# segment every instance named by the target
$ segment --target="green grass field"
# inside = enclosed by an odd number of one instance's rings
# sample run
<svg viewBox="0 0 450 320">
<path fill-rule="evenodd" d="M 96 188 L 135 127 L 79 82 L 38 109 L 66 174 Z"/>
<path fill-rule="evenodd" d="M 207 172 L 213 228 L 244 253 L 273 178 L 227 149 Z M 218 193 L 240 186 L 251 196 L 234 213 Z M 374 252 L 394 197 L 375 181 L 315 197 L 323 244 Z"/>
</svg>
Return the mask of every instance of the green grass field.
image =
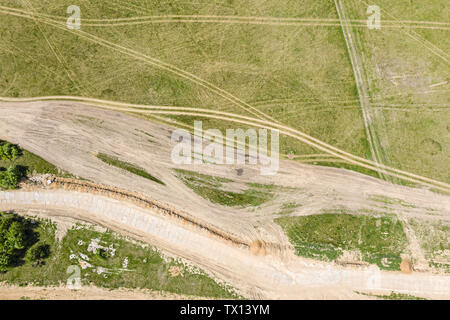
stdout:
<svg viewBox="0 0 450 320">
<path fill-rule="evenodd" d="M 400 169 L 450 183 L 449 164 L 448 160 L 450 140 L 448 120 L 450 116 L 449 74 L 450 52 L 449 30 L 427 29 L 390 28 L 388 23 L 383 24 L 383 20 L 404 20 L 448 23 L 448 9 L 442 1 L 436 0 L 417 1 L 403 0 L 396 1 L 376 0 L 369 3 L 381 7 L 381 30 L 370 30 L 362 28 L 354 28 L 358 38 L 358 49 L 361 53 L 369 86 L 369 91 L 374 117 L 374 123 L 379 141 L 385 155 L 386 164 Z M 365 1 L 357 0 L 345 0 L 346 10 L 351 19 L 364 19 L 367 6 Z"/>
<path fill-rule="evenodd" d="M 68 231 L 60 243 L 55 237 L 56 225 L 48 220 L 34 220 L 38 223 L 35 230 L 39 235 L 39 243 L 51 244 L 50 255 L 42 266 L 34 266 L 30 263 L 25 261 L 20 265 L 12 268 L 5 273 L 0 273 L 0 281 L 23 286 L 28 285 L 46 286 L 65 285 L 70 274 L 65 273 L 70 265 L 82 266 L 80 264 L 87 263 L 85 269 L 81 268 L 81 285 L 92 285 L 113 289 L 118 288 L 141 288 L 150 289 L 155 291 L 214 298 L 238 298 L 231 287 L 217 282 L 198 269 L 185 266 L 178 261 L 171 258 L 164 257 L 153 247 L 137 242 L 132 242 L 111 231 L 101 232 L 85 225 L 77 225 Z M 89 246 L 95 238 L 99 240 L 98 244 L 106 249 L 89 250 Z M 127 265 L 123 265 L 127 258 Z"/>
<path fill-rule="evenodd" d="M 296 251 L 297 255 L 321 260 L 332 261 L 341 257 L 344 251 L 359 252 L 362 261 L 377 264 L 381 269 L 392 270 L 399 270 L 401 259 L 400 255 L 405 250 L 407 241 L 402 225 L 395 217 L 386 215 L 378 217 L 344 214 L 323 214 L 293 217 L 281 217 L 274 220 L 283 228 Z"/>
<path fill-rule="evenodd" d="M 409 219 L 409 223 L 416 235 L 420 243 L 426 259 L 431 267 L 438 270 L 442 270 L 450 274 L 450 226 L 447 222 L 441 221 L 432 222 L 421 219 Z"/>
</svg>

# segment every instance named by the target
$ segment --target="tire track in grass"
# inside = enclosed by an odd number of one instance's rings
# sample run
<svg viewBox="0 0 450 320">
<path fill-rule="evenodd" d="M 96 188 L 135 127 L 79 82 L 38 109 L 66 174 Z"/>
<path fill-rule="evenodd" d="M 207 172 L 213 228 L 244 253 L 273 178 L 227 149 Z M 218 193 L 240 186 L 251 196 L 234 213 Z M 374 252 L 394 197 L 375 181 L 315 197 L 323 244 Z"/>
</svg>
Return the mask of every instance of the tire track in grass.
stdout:
<svg viewBox="0 0 450 320">
<path fill-rule="evenodd" d="M 341 0 L 334 0 L 337 12 L 340 19 L 343 34 L 353 70 L 361 108 L 366 133 L 369 146 L 373 161 L 377 163 L 383 163 L 382 153 L 381 148 L 378 144 L 377 136 L 373 125 L 372 114 L 370 108 L 369 96 L 367 86 L 365 82 L 364 69 L 362 65 L 361 59 L 357 51 L 353 32 L 348 24 L 348 19 L 345 13 L 345 9 Z M 377 170 L 380 178 L 384 179 L 388 178 L 379 170 Z"/>
<path fill-rule="evenodd" d="M 72 30 L 67 28 L 65 24 L 59 22 L 54 20 L 39 18 L 35 18 L 32 13 L 15 9 L 13 10 L 0 10 L 0 12 L 11 15 L 30 19 L 41 22 L 71 33 L 95 43 L 132 57 L 136 59 L 147 63 L 161 69 L 172 73 L 190 81 L 211 91 L 234 104 L 235 105 L 263 120 L 269 120 L 274 122 L 278 122 L 277 120 L 262 112 L 225 90 L 220 88 L 209 82 L 198 77 L 193 74 L 179 68 L 170 64 L 143 54 L 132 49 L 124 47 L 89 33 L 79 30 Z M 0 5 L 0 9 L 5 8 Z"/>
<path fill-rule="evenodd" d="M 402 27 L 406 27 L 404 22 L 398 20 L 386 10 L 379 6 L 384 13 L 394 19 L 393 21 L 400 23 L 399 27 L 402 29 L 403 33 L 423 46 L 436 56 L 443 60 L 444 61 L 448 64 L 450 63 L 449 59 L 450 55 L 440 48 L 438 47 L 428 40 L 425 39 L 420 35 L 413 30 L 412 32 L 405 31 Z M 362 0 L 357 0 L 365 5 L 368 6 L 370 5 L 366 2 Z M 415 36 L 412 34 L 410 34 L 414 32 Z M 446 31 L 449 28 L 445 28 Z"/>
<path fill-rule="evenodd" d="M 254 24 L 282 25 L 327 26 L 335 26 L 340 27 L 340 20 L 332 18 L 299 18 L 281 17 L 259 16 L 201 15 L 145 15 L 141 16 L 118 18 L 105 18 L 101 19 L 89 18 L 83 18 L 82 21 L 87 21 L 82 25 L 89 26 L 115 26 L 154 23 L 161 23 L 182 22 L 187 23 L 191 22 L 204 23 L 231 23 Z M 443 30 L 450 30 L 450 23 L 437 21 L 403 20 L 399 20 L 394 18 L 394 20 L 383 20 L 385 27 L 392 28 L 432 29 Z M 35 12 L 35 15 L 45 18 L 55 19 L 59 19 L 62 24 L 68 18 L 64 16 L 52 15 Z M 366 20 L 360 19 L 349 19 L 352 25 L 358 27 L 366 27 Z M 5 9 L 20 10 L 15 8 L 5 7 L 0 6 Z M 131 10 L 139 13 L 135 8 Z"/>
</svg>

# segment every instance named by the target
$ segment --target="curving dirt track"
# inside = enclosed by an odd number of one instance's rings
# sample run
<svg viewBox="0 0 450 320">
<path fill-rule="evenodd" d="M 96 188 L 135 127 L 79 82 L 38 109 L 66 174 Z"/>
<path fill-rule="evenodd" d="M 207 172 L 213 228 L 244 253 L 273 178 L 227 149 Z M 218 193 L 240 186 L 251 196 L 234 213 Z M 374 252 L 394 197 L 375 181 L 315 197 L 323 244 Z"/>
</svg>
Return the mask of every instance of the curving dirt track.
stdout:
<svg viewBox="0 0 450 320">
<path fill-rule="evenodd" d="M 16 143 L 63 169 L 94 182 L 117 187 L 139 193 L 187 213 L 193 217 L 247 242 L 258 240 L 277 243 L 281 249 L 264 256 L 253 256 L 248 249 L 228 244 L 186 225 L 175 219 L 167 219 L 150 209 L 145 209 L 100 195 L 64 190 L 15 191 L 1 194 L 0 209 L 37 209 L 99 224 L 146 241 L 174 255 L 181 257 L 202 268 L 214 276 L 229 282 L 241 291 L 245 296 L 255 298 L 359 298 L 355 291 L 378 291 L 388 293 L 392 290 L 416 295 L 449 298 L 449 277 L 420 272 L 407 275 L 394 272 L 380 272 L 367 268 L 350 268 L 296 257 L 282 230 L 273 222 L 274 212 L 287 198 L 277 199 L 255 212 L 243 209 L 227 208 L 209 203 L 195 194 L 174 176 L 170 154 L 173 144 L 170 139 L 172 129 L 115 111 L 92 107 L 76 102 L 41 101 L 26 103 L 0 103 L 0 138 Z M 305 165 L 288 161 L 280 161 L 280 172 L 273 176 L 261 176 L 256 166 L 232 166 L 200 165 L 186 169 L 229 178 L 238 181 L 281 185 L 294 188 L 288 196 L 305 204 L 295 214 L 310 214 L 336 206 L 344 206 L 350 209 L 369 209 L 377 207 L 368 197 L 375 194 L 396 198 L 412 204 L 415 208 L 395 207 L 396 213 L 405 217 L 418 217 L 450 221 L 450 197 L 424 189 L 403 187 L 353 172 L 345 170 Z M 166 187 L 105 164 L 95 157 L 95 152 L 104 152 L 138 165 L 165 182 Z M 236 168 L 245 168 L 242 177 L 236 174 Z M 151 134 L 153 142 L 149 142 L 142 131 Z M 135 218 L 125 218 L 133 213 Z"/>
<path fill-rule="evenodd" d="M 46 101 L 62 100 L 86 102 L 91 105 L 111 110 L 118 110 L 138 114 L 148 114 L 202 116 L 203 117 L 234 122 L 267 129 L 274 129 L 287 136 L 292 137 L 311 146 L 350 163 L 369 169 L 378 171 L 387 175 L 426 186 L 432 187 L 445 192 L 450 192 L 450 186 L 446 183 L 404 171 L 353 155 L 323 142 L 302 132 L 278 123 L 271 122 L 240 115 L 213 110 L 208 110 L 195 108 L 164 106 L 145 106 L 83 97 L 63 96 L 49 96 L 47 97 L 25 98 L 10 98 L 0 97 L 0 101 L 13 102 L 23 102 Z"/>
<path fill-rule="evenodd" d="M 111 19 L 97 19 L 83 18 L 83 26 L 104 27 L 121 26 L 142 24 L 163 23 L 217 23 L 240 24 L 247 24 L 285 26 L 328 26 L 341 27 L 339 19 L 325 18 L 290 18 L 276 17 L 254 16 L 238 16 L 216 15 L 158 15 L 156 16 L 141 16 Z M 438 30 L 450 30 L 450 24 L 446 22 L 431 21 L 391 20 L 383 20 L 384 27 L 391 28 L 431 29 Z M 56 23 L 66 23 L 68 17 L 44 14 L 37 12 L 32 12 L 10 7 L 0 6 L 1 9 L 24 14 L 32 14 L 37 17 L 48 19 Z M 366 20 L 360 19 L 348 20 L 347 24 L 356 27 L 367 27 Z"/>
<path fill-rule="evenodd" d="M 22 299 L 39 300 L 166 300 L 203 299 L 199 297 L 186 296 L 169 293 L 154 292 L 149 290 L 129 289 L 118 289 L 112 290 L 91 286 L 82 288 L 82 290 L 72 290 L 64 286 L 56 287 L 45 287 L 29 286 L 23 287 L 4 285 L 0 285 L 0 300 L 18 300 Z"/>
</svg>

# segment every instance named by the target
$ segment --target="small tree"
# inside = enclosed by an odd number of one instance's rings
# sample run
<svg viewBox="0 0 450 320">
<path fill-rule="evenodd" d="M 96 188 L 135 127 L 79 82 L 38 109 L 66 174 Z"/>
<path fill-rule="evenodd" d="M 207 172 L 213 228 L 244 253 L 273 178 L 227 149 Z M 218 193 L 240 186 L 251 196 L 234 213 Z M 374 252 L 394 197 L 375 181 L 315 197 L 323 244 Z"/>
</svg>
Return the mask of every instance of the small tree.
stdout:
<svg viewBox="0 0 450 320">
<path fill-rule="evenodd" d="M 19 217 L 6 213 L 0 213 L 0 271 L 6 271 L 11 265 L 17 261 L 18 256 L 26 247 L 29 242 L 29 239 L 27 239 L 26 222 L 25 220 Z"/>
<path fill-rule="evenodd" d="M 0 148 L 0 158 L 3 160 L 7 160 L 12 161 L 16 159 L 21 153 L 20 148 L 16 145 L 14 145 L 8 142 L 6 142 L 2 144 Z"/>
<path fill-rule="evenodd" d="M 35 265 L 41 265 L 43 264 L 43 260 L 47 258 L 50 254 L 50 246 L 47 244 L 36 244 L 30 248 L 27 252 L 26 256 L 26 260 L 33 263 Z"/>
<path fill-rule="evenodd" d="M 11 256 L 8 254 L 1 252 L 0 253 L 0 272 L 2 272 L 6 271 L 8 267 L 11 263 Z"/>
<path fill-rule="evenodd" d="M 108 259 L 110 256 L 109 252 L 106 250 L 102 248 L 100 248 L 99 251 L 98 255 L 103 259 Z"/>
<path fill-rule="evenodd" d="M 12 165 L 5 171 L 1 171 L 0 174 L 0 188 L 5 189 L 3 190 L 16 189 L 18 184 L 18 183 L 22 176 L 22 174 L 17 166 L 13 165 Z"/>
<path fill-rule="evenodd" d="M 6 252 L 11 253 L 15 250 L 20 250 L 24 248 L 26 244 L 26 240 L 25 229 L 24 224 L 17 221 L 13 221 L 9 227 L 7 232 L 6 233 L 6 240 L 9 247 L 8 251 Z"/>
</svg>

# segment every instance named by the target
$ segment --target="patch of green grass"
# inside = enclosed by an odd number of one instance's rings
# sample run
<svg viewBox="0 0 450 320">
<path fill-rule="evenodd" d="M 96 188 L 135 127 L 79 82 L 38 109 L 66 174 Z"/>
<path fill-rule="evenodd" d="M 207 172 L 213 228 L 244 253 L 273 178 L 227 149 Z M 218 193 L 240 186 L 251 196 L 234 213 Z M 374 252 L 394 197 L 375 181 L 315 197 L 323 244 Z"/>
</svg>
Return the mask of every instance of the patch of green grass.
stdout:
<svg viewBox="0 0 450 320">
<path fill-rule="evenodd" d="M 93 117 L 82 115 L 76 115 L 76 117 L 74 120 L 74 121 L 85 125 L 90 127 L 93 126 L 99 128 L 101 128 L 101 126 L 104 122 L 104 120 L 98 119 Z"/>
<path fill-rule="evenodd" d="M 387 300 L 428 300 L 425 298 L 423 298 L 407 294 L 392 292 L 391 291 L 390 295 L 379 295 L 357 292 L 358 294 L 375 297 Z"/>
<path fill-rule="evenodd" d="M 295 208 L 299 206 L 300 205 L 295 202 L 286 202 L 288 203 L 283 203 L 282 208 L 283 209 L 291 209 Z"/>
<path fill-rule="evenodd" d="M 281 207 L 281 212 L 280 210 L 279 214 L 289 214 L 293 212 L 295 208 L 299 207 L 300 205 L 298 203 L 294 202 L 286 202 L 288 203 L 283 203 Z"/>
<path fill-rule="evenodd" d="M 25 174 L 31 174 L 35 173 L 40 174 L 48 173 L 53 174 L 57 176 L 71 178 L 76 177 L 58 168 L 52 164 L 38 156 L 20 147 L 21 154 L 18 158 L 13 161 L 3 160 L 0 159 L 0 167 L 7 167 L 11 164 L 18 166 L 24 169 Z M 0 144 L 6 142 L 0 140 Z"/>
<path fill-rule="evenodd" d="M 387 204 L 395 204 L 403 206 L 403 207 L 416 208 L 416 206 L 408 203 L 400 199 L 393 198 L 381 195 L 371 195 L 369 198 L 369 200 L 371 200 Z"/>
<path fill-rule="evenodd" d="M 450 273 L 450 263 L 442 263 L 431 261 L 429 262 L 429 266 L 441 271 L 444 271 L 446 273 Z"/>
<path fill-rule="evenodd" d="M 377 264 L 381 269 L 392 270 L 399 270 L 401 259 L 400 255 L 406 247 L 407 240 L 401 222 L 390 216 L 373 217 L 364 215 L 336 214 L 320 214 L 296 217 L 280 217 L 275 220 L 284 230 L 295 248 L 297 255 L 324 260 L 332 261 L 337 259 L 343 254 L 343 250 L 352 251 L 359 250 L 364 261 Z"/>
<path fill-rule="evenodd" d="M 393 292 L 392 291 L 390 295 L 376 295 L 376 297 L 382 298 L 386 300 L 428 300 L 425 298 L 423 298 L 407 294 Z"/>
<path fill-rule="evenodd" d="M 223 184 L 233 182 L 232 180 L 219 177 L 211 176 L 185 170 L 175 169 L 178 178 L 187 186 L 200 196 L 214 203 L 226 206 L 238 206 L 242 207 L 247 206 L 252 206 L 256 207 L 264 203 L 273 198 L 273 193 L 269 191 L 275 187 L 271 185 L 252 184 L 248 183 L 247 185 L 249 188 L 240 192 L 236 192 L 223 190 Z"/>
<path fill-rule="evenodd" d="M 341 162 L 321 161 L 317 161 L 319 162 L 313 162 L 314 165 L 332 167 L 337 168 L 341 168 L 358 172 L 374 177 L 378 178 L 379 177 L 377 172 L 376 171 L 365 168 L 352 164 Z"/>
<path fill-rule="evenodd" d="M 164 257 L 154 248 L 139 242 L 130 241 L 111 231 L 101 232 L 78 224 L 73 228 L 69 230 L 60 243 L 55 238 L 56 226 L 49 221 L 39 220 L 36 230 L 39 234 L 39 242 L 50 244 L 51 248 L 51 253 L 42 266 L 33 266 L 28 262 L 13 268 L 5 273 L 0 273 L 0 281 L 23 286 L 32 284 L 39 286 L 64 285 L 70 275 L 66 273 L 67 268 L 72 265 L 80 266 L 80 261 L 88 262 L 89 266 L 81 270 L 81 279 L 82 285 L 93 285 L 113 289 L 121 287 L 126 288 L 140 288 L 186 295 L 217 298 L 240 298 L 227 284 L 220 284 L 198 269 L 185 266 L 178 261 L 171 258 Z M 107 250 L 94 252 L 87 250 L 93 239 L 98 239 L 101 246 Z M 172 267 L 178 268 L 180 274 L 174 276 L 171 272 Z M 125 258 L 129 263 L 124 265 Z"/>
<path fill-rule="evenodd" d="M 277 187 L 277 186 L 273 184 L 269 184 L 251 183 L 247 183 L 247 187 L 248 186 L 252 188 L 265 190 L 272 191 Z"/>
<path fill-rule="evenodd" d="M 226 183 L 233 182 L 233 180 L 226 178 L 216 176 L 212 176 L 192 171 L 181 169 L 175 169 L 175 171 L 183 176 L 185 180 L 192 182 L 199 182 L 213 186 L 220 187 L 222 183 Z"/>
<path fill-rule="evenodd" d="M 144 169 L 137 166 L 133 164 L 123 161 L 122 161 L 115 157 L 102 153 L 98 153 L 96 156 L 101 160 L 106 163 L 112 166 L 118 167 L 131 173 L 142 177 L 163 185 L 165 185 L 166 184 L 162 181 L 146 172 Z"/>
<path fill-rule="evenodd" d="M 413 219 L 409 219 L 408 222 L 410 226 L 413 230 L 416 236 L 419 241 L 424 254 L 430 266 L 438 270 L 441 270 L 445 272 L 450 272 L 450 241 L 449 243 L 450 235 L 450 225 L 444 221 L 431 221 L 418 218 Z"/>
</svg>

